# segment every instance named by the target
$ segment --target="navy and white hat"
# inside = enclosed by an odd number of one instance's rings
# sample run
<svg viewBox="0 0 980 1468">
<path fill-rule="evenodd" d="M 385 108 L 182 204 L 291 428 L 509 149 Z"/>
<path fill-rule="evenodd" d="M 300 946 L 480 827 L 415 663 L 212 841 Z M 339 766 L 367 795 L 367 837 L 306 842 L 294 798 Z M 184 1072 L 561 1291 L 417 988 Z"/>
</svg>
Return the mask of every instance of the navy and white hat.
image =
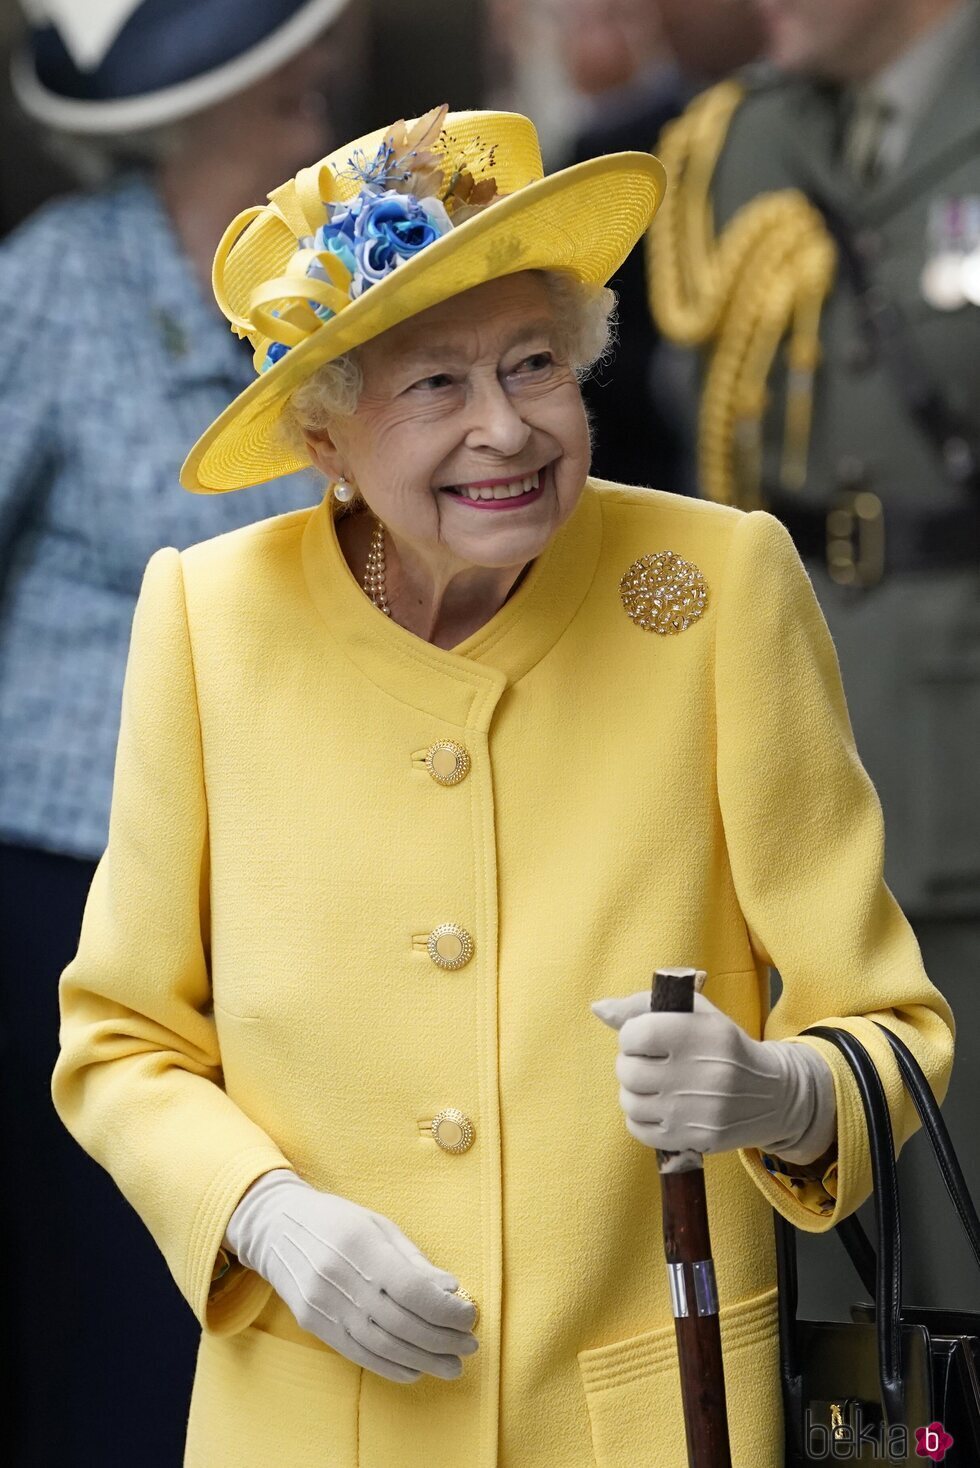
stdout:
<svg viewBox="0 0 980 1468">
<path fill-rule="evenodd" d="M 26 45 L 13 56 L 11 76 L 16 97 L 28 115 L 68 132 L 104 135 L 137 131 L 173 122 L 243 90 L 283 65 L 310 43 L 345 9 L 350 0 L 82 0 L 22 0 L 31 27 Z"/>
</svg>

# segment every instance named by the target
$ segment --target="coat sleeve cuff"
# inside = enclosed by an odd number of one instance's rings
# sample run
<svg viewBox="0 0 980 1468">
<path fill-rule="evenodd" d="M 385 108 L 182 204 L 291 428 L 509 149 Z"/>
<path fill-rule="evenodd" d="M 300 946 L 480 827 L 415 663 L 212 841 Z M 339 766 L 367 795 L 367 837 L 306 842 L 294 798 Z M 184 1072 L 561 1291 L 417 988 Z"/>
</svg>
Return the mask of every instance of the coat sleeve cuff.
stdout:
<svg viewBox="0 0 980 1468">
<path fill-rule="evenodd" d="M 236 1334 L 252 1323 L 264 1307 L 272 1291 L 272 1286 L 255 1272 L 246 1268 L 223 1244 L 228 1221 L 245 1191 L 263 1172 L 289 1165 L 275 1146 L 257 1147 L 238 1154 L 216 1176 L 201 1205 L 193 1234 L 188 1265 L 189 1301 L 205 1333 L 222 1336 Z"/>
<path fill-rule="evenodd" d="M 796 1041 L 816 1048 L 825 1057 L 834 1077 L 837 1124 L 836 1144 L 820 1160 L 820 1168 L 804 1167 L 764 1153 L 758 1149 L 740 1149 L 739 1158 L 770 1203 L 793 1225 L 805 1232 L 820 1233 L 829 1231 L 858 1208 L 871 1195 L 870 1151 L 864 1112 L 857 1086 L 846 1060 L 833 1044 L 818 1037 L 794 1037 Z M 870 1022 L 858 1019 L 841 1026 L 850 1029 L 871 1051 L 884 1085 L 894 1121 L 902 1085 L 890 1053 L 881 1050 L 888 1043 L 876 1034 L 874 1043 L 868 1033 Z"/>
</svg>

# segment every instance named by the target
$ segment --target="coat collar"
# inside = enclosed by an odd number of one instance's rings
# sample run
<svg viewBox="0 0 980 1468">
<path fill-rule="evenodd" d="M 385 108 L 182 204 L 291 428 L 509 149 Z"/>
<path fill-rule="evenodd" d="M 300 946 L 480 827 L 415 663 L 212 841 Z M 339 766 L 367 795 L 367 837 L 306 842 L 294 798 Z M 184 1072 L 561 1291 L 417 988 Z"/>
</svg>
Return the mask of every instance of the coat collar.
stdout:
<svg viewBox="0 0 980 1468">
<path fill-rule="evenodd" d="M 841 135 L 841 95 L 839 89 L 828 84 L 796 82 L 792 88 L 793 110 L 800 125 L 785 131 L 782 144 L 790 178 L 801 178 L 814 197 L 831 200 L 840 207 L 849 199 L 851 192 L 850 182 L 839 162 Z"/>
<path fill-rule="evenodd" d="M 519 588 L 490 621 L 451 651 L 435 647 L 386 617 L 370 601 L 350 571 L 339 544 L 329 495 L 312 513 L 304 529 L 302 547 L 303 570 L 309 593 L 330 634 L 361 672 L 395 698 L 457 727 L 487 730 L 498 697 L 508 685 L 517 682 L 550 651 L 575 616 L 592 584 L 600 553 L 602 519 L 598 491 L 589 480 L 573 513 L 533 564 Z"/>
</svg>

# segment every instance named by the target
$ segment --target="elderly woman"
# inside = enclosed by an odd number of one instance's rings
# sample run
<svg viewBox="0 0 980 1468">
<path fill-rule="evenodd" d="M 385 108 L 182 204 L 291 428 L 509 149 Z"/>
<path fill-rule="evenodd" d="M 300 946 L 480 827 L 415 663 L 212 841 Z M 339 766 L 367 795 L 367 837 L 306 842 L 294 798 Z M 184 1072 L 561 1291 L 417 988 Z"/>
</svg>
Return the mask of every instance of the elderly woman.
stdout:
<svg viewBox="0 0 980 1468">
<path fill-rule="evenodd" d="M 835 1047 L 799 1032 L 817 1021 L 842 1025 L 864 1040 L 880 1067 L 899 1147 L 916 1125 L 876 1018 L 904 1037 L 942 1096 L 951 1070 L 953 1016 L 926 976 L 910 929 L 883 882 L 881 808 L 855 753 L 830 638 L 789 537 L 772 517 L 589 478 L 589 435 L 577 377 L 608 341 L 609 278 L 651 219 L 664 185 L 656 159 L 619 153 L 543 178 L 534 130 L 522 116 L 438 111 L 359 140 L 289 182 L 231 225 L 214 261 L 218 302 L 254 347 L 258 378 L 200 439 L 182 471 L 188 489 L 226 492 L 315 461 L 332 485 L 322 503 L 150 560 L 133 625 L 108 848 L 92 884 L 79 950 L 61 978 L 62 1051 L 52 1082 L 58 1114 L 140 1213 L 202 1328 L 185 1464 L 310 1468 L 682 1468 L 684 1440 L 652 1147 L 705 1151 L 735 1463 L 769 1468 L 782 1462 L 772 1207 L 805 1231 L 825 1232 L 868 1197 L 871 1175 L 857 1092 Z M 708 974 L 692 1016 L 649 1014 L 650 970 L 682 963 Z M 769 965 L 782 973 L 782 997 L 769 1013 Z"/>
</svg>

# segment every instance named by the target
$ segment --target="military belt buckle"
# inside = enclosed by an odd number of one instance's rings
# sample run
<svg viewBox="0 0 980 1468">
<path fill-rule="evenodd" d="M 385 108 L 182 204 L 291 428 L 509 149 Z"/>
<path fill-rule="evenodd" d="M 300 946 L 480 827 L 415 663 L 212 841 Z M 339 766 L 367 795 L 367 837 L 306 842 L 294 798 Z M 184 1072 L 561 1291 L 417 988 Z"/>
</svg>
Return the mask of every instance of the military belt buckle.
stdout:
<svg viewBox="0 0 980 1468">
<path fill-rule="evenodd" d="M 885 542 L 883 507 L 878 495 L 866 490 L 848 493 L 826 513 L 826 561 L 828 574 L 838 585 L 865 588 L 876 585 L 883 579 Z"/>
</svg>

